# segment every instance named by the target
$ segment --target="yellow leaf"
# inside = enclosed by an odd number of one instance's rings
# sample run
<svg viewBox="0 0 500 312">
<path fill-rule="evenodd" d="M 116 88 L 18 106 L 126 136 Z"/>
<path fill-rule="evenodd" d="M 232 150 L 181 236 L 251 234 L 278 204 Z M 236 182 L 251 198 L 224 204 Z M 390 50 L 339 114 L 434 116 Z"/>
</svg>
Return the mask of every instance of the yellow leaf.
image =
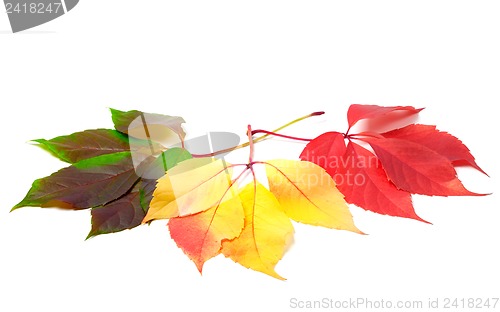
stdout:
<svg viewBox="0 0 500 312">
<path fill-rule="evenodd" d="M 274 160 L 266 162 L 266 171 L 269 183 L 269 189 L 276 197 L 287 215 L 295 221 L 313 225 L 317 225 L 332 228 L 352 231 L 358 233 L 362 233 L 354 224 L 352 216 L 344 199 L 344 197 L 336 187 L 335 182 L 325 170 L 317 165 L 306 161 L 284 160 Z"/>
<path fill-rule="evenodd" d="M 245 225 L 239 237 L 228 241 L 223 241 L 221 252 L 226 256 L 246 267 L 269 275 L 282 280 L 285 279 L 277 274 L 274 268 L 283 255 L 288 246 L 291 242 L 294 230 L 291 223 L 273 194 L 263 186 L 256 182 L 247 185 L 243 188 L 239 196 L 243 205 L 245 216 Z"/>
<path fill-rule="evenodd" d="M 203 212 L 183 217 L 178 217 L 170 219 L 168 225 L 171 236 L 176 243 L 195 264 L 201 274 L 204 263 L 211 258 L 219 254 L 221 247 L 221 241 L 225 239 L 234 239 L 240 234 L 244 225 L 244 213 L 240 198 L 237 196 Z"/>
<path fill-rule="evenodd" d="M 226 163 L 221 160 L 213 161 L 205 159 L 191 159 L 182 162 L 177 166 L 168 171 L 165 176 L 159 179 L 147 214 L 143 221 L 145 223 L 155 219 L 165 219 L 180 216 L 184 216 L 204 211 L 236 196 L 232 189 L 237 187 L 231 182 L 232 170 Z"/>
</svg>

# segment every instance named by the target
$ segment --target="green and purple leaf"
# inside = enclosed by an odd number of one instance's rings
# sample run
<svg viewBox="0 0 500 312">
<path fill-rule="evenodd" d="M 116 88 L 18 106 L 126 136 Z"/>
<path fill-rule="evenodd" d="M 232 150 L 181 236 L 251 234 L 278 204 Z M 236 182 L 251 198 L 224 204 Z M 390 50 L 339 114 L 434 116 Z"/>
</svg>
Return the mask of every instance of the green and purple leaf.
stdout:
<svg viewBox="0 0 500 312">
<path fill-rule="evenodd" d="M 47 177 L 36 180 L 26 196 L 22 201 L 13 208 L 13 210 L 23 207 L 29 206 L 36 207 L 56 207 L 70 209 L 82 209 L 94 207 L 106 204 L 120 197 L 129 191 L 136 182 L 138 178 L 133 165 L 130 152 L 120 152 L 111 154 L 103 155 L 80 161 L 68 167 L 62 169 Z"/>
<path fill-rule="evenodd" d="M 158 143 L 134 138 L 115 130 L 107 129 L 93 129 L 74 133 L 69 135 L 56 137 L 50 140 L 38 139 L 33 141 L 39 143 L 40 147 L 48 151 L 61 160 L 70 163 L 75 163 L 82 160 L 102 155 L 120 152 L 131 151 L 146 154 L 151 154 L 151 149 L 158 152 L 166 149 Z"/>
<path fill-rule="evenodd" d="M 75 163 L 82 160 L 106 154 L 129 151 L 130 149 L 127 135 L 121 133 L 115 130 L 105 129 L 97 129 L 93 130 L 88 130 L 74 133 L 70 135 L 56 137 L 50 140 L 38 139 L 32 141 L 39 143 L 38 145 L 63 161 L 70 163 Z"/>
<path fill-rule="evenodd" d="M 182 117 L 163 115 L 159 114 L 147 113 L 135 110 L 125 112 L 111 108 L 112 119 L 116 130 L 131 136 L 136 136 L 134 129 L 135 130 L 139 130 L 140 138 L 145 139 L 145 138 L 150 139 L 150 132 L 152 127 L 166 127 L 176 133 L 180 140 L 184 141 L 185 133 L 181 125 L 186 122 Z"/>
<path fill-rule="evenodd" d="M 101 207 L 96 207 L 92 209 L 92 228 L 87 238 L 98 235 L 112 233 L 122 231 L 126 229 L 131 229 L 141 224 L 148 210 L 156 184 L 156 180 L 164 175 L 166 171 L 172 168 L 182 161 L 192 158 L 191 154 L 187 150 L 180 148 L 172 148 L 163 153 L 152 162 L 147 164 L 142 177 L 135 185 L 130 192 L 120 198 Z"/>
<path fill-rule="evenodd" d="M 92 228 L 87 238 L 102 234 L 113 233 L 133 228 L 140 225 L 146 214 L 156 184 L 156 180 L 146 180 L 140 179 L 130 192 L 120 198 L 101 207 L 92 208 L 91 214 L 92 216 Z"/>
</svg>

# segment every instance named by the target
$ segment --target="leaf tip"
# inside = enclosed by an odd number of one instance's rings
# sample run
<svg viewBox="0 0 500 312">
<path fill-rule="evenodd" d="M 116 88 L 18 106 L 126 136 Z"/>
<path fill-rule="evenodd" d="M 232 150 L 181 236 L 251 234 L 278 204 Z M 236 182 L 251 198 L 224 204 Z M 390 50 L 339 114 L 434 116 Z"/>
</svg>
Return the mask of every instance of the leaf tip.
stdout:
<svg viewBox="0 0 500 312">
<path fill-rule="evenodd" d="M 140 225 L 149 224 L 151 224 L 155 219 L 147 215 L 146 215 L 143 220 L 142 220 Z"/>
<path fill-rule="evenodd" d="M 288 280 L 284 277 L 283 277 L 275 272 L 272 276 L 271 274 L 271 276 L 281 281 L 285 281 Z"/>
<path fill-rule="evenodd" d="M 202 274 L 203 276 L 203 269 L 204 263 L 202 262 L 194 261 L 193 259 L 193 261 L 195 264 L 201 276 Z"/>
<path fill-rule="evenodd" d="M 462 194 L 459 194 L 460 197 L 460 195 L 463 196 L 486 196 L 494 194 L 492 193 L 479 193 L 473 192 L 466 190 L 467 191 Z"/>
<path fill-rule="evenodd" d="M 433 225 L 432 223 L 426 220 L 415 214 L 414 216 L 409 217 L 409 219 L 415 220 L 429 225 Z"/>
<path fill-rule="evenodd" d="M 488 196 L 493 194 L 493 192 L 489 193 L 473 193 L 474 195 L 472 196 Z"/>
<path fill-rule="evenodd" d="M 84 241 L 86 241 L 94 237 L 95 237 L 100 234 L 101 233 L 99 233 L 93 229 L 92 229 L 87 236 Z"/>
<path fill-rule="evenodd" d="M 24 207 L 19 204 L 16 205 L 9 211 L 12 212 L 22 207 Z"/>
<path fill-rule="evenodd" d="M 47 140 L 43 139 L 34 139 L 27 142 L 34 142 L 38 143 L 43 144 L 47 142 Z"/>
<path fill-rule="evenodd" d="M 23 199 L 23 200 L 14 206 L 12 207 L 13 208 L 9 211 L 12 212 L 16 210 L 27 206 L 27 202 L 26 204 L 25 199 Z"/>
</svg>

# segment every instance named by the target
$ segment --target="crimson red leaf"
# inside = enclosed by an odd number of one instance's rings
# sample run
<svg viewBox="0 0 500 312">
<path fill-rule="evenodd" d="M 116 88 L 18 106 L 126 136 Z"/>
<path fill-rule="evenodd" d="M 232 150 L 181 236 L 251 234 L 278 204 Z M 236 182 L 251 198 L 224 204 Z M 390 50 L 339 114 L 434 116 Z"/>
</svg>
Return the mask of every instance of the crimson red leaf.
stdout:
<svg viewBox="0 0 500 312">
<path fill-rule="evenodd" d="M 118 153 L 103 155 L 81 161 L 69 167 L 64 168 L 49 176 L 35 181 L 25 198 L 12 209 L 29 206 L 38 207 L 55 207 L 77 209 L 81 209 L 93 207 L 105 204 L 120 197 L 133 187 L 138 178 L 135 172 L 130 152 L 122 152 Z"/>
<path fill-rule="evenodd" d="M 382 163 L 389 179 L 399 188 L 411 193 L 442 196 L 481 195 L 469 191 L 465 188 L 457 177 L 455 169 L 449 160 L 443 156 L 423 145 L 400 139 L 395 139 L 365 138 L 363 140 L 369 143 Z"/>
<path fill-rule="evenodd" d="M 300 159 L 312 162 L 324 168 L 329 174 L 333 176 L 339 166 L 339 162 L 346 151 L 346 147 L 344 139 L 344 135 L 338 132 L 328 132 L 319 136 L 308 143 L 300 155 Z"/>
<path fill-rule="evenodd" d="M 389 181 L 381 163 L 373 153 L 358 144 L 350 142 L 347 147 L 346 152 L 342 159 L 340 168 L 338 168 L 337 173 L 333 176 L 339 189 L 344 195 L 347 202 L 368 210 L 381 214 L 415 219 L 426 222 L 415 213 L 412 203 L 410 193 L 396 188 L 394 184 Z"/>
<path fill-rule="evenodd" d="M 455 165 L 468 165 L 486 174 L 477 164 L 469 149 L 457 138 L 450 134 L 436 129 L 436 126 L 431 125 L 413 124 L 405 127 L 387 132 L 382 134 L 385 138 L 395 138 L 409 141 L 426 146 L 427 147 L 442 155 L 452 162 Z"/>
<path fill-rule="evenodd" d="M 387 107 L 375 105 L 370 105 L 352 104 L 349 108 L 347 114 L 349 129 L 355 124 L 359 121 L 363 119 L 371 119 L 383 116 L 389 113 L 396 111 L 406 111 L 412 114 L 420 112 L 423 108 L 417 109 L 411 106 L 397 106 Z"/>
</svg>

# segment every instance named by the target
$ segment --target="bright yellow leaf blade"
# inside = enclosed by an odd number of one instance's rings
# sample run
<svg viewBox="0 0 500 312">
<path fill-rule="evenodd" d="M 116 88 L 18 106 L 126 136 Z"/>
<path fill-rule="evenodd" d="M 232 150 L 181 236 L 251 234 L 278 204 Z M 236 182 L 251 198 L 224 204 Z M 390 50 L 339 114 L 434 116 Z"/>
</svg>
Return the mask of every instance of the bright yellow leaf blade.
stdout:
<svg viewBox="0 0 500 312">
<path fill-rule="evenodd" d="M 275 160 L 266 162 L 266 173 L 268 178 L 270 191 L 275 195 L 287 215 L 292 219 L 298 222 L 330 228 L 352 231 L 358 233 L 362 233 L 354 224 L 352 216 L 344 199 L 344 197 L 336 187 L 335 182 L 325 170 L 317 165 L 306 161 L 284 160 Z"/>
<path fill-rule="evenodd" d="M 236 185 L 231 182 L 232 168 L 221 160 L 207 162 L 207 159 L 191 159 L 182 162 L 177 166 L 168 171 L 165 176 L 159 179 L 147 214 L 142 223 L 157 219 L 164 219 L 193 214 L 207 210 L 235 196 Z"/>
<path fill-rule="evenodd" d="M 217 206 L 196 214 L 183 217 L 171 218 L 168 225 L 171 236 L 176 243 L 195 264 L 201 273 L 205 262 L 220 253 L 221 245 L 221 241 L 227 239 L 233 239 L 240 235 L 244 225 L 244 211 L 239 197 L 237 196 L 224 202 Z"/>
<path fill-rule="evenodd" d="M 280 206 L 280 204 L 272 193 L 259 183 L 255 182 L 256 184 L 250 183 L 243 188 L 240 194 L 241 202 L 243 205 L 245 216 L 245 224 L 240 236 L 232 240 L 223 242 L 221 251 L 225 256 L 246 267 L 269 275 L 282 280 L 285 279 L 277 274 L 274 268 L 283 255 L 292 240 L 294 229 L 289 219 Z"/>
</svg>

